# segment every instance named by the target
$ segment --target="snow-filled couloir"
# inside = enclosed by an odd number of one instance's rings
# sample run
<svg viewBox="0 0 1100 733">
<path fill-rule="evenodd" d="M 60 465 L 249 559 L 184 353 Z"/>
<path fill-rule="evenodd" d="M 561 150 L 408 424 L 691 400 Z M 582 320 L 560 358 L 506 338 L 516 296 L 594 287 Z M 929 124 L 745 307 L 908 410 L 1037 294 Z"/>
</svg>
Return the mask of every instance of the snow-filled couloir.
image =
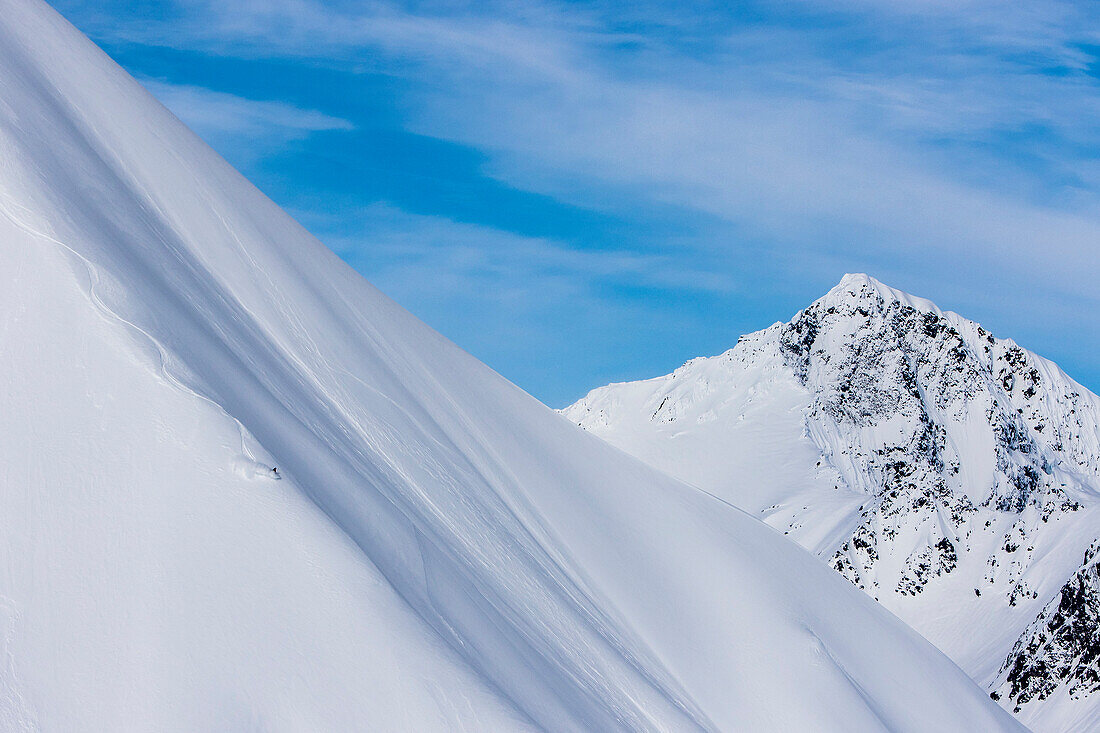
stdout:
<svg viewBox="0 0 1100 733">
<path fill-rule="evenodd" d="M 572 420 L 620 448 L 759 517 L 804 545 L 943 649 L 1008 708 L 1039 730 L 1069 730 L 1100 724 L 1100 611 L 1094 541 L 1100 539 L 1100 399 L 1069 378 L 1055 365 L 1009 341 L 995 338 L 979 325 L 862 275 L 847 275 L 832 291 L 787 322 L 741 338 L 733 349 L 719 356 L 692 360 L 666 377 L 601 387 L 562 412 Z"/>
</svg>

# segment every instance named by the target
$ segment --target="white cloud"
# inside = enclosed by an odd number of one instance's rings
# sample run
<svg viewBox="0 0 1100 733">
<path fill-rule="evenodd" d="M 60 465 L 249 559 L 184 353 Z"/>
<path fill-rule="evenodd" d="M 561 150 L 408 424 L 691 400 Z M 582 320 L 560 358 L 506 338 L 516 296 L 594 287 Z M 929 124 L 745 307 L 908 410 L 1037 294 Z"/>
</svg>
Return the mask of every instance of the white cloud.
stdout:
<svg viewBox="0 0 1100 733">
<path fill-rule="evenodd" d="M 697 269 L 690 263 L 671 256 L 602 249 L 580 249 L 550 238 L 523 236 L 489 227 L 454 221 L 443 217 L 414 214 L 385 203 L 375 203 L 350 215 L 342 211 L 338 221 L 320 218 L 316 213 L 299 212 L 299 216 L 323 230 L 342 230 L 345 234 L 325 237 L 327 243 L 370 275 L 371 280 L 388 292 L 411 291 L 431 287 L 435 299 L 479 297 L 522 309 L 528 303 L 541 303 L 562 292 L 596 302 L 599 289 L 610 284 L 641 288 L 672 288 L 704 292 L 726 292 L 731 286 L 728 279 L 717 273 Z"/>
<path fill-rule="evenodd" d="M 141 83 L 162 103 L 194 131 L 216 147 L 257 155 L 295 139 L 302 139 L 315 132 L 354 129 L 352 123 L 314 110 L 303 109 L 281 102 L 249 99 L 200 87 L 172 84 L 144 78 Z"/>
<path fill-rule="evenodd" d="M 1061 64 L 1079 71 L 1088 59 L 1080 44 L 1090 37 L 1077 4 L 1053 1 L 1014 6 L 980 0 L 961 3 L 803 3 L 807 13 L 824 14 L 832 26 L 759 24 L 723 32 L 697 57 L 664 40 L 625 35 L 592 13 L 548 3 L 412 12 L 384 2 L 341 10 L 308 0 L 209 4 L 180 43 L 235 43 L 251 53 L 367 60 L 410 78 L 409 121 L 414 131 L 476 147 L 491 154 L 489 170 L 509 183 L 579 203 L 629 210 L 661 202 L 728 220 L 759 241 L 771 238 L 792 246 L 861 246 L 950 257 L 963 269 L 1019 267 L 1089 295 L 1097 265 L 1099 193 L 1094 172 L 1079 165 L 1081 156 L 1038 140 L 1030 153 L 1040 173 L 997 151 L 1000 137 L 1026 137 L 1031 127 L 1064 141 L 1064 147 L 1100 146 L 1100 94 L 1081 76 L 1036 73 L 1034 66 Z M 1052 255 L 1037 270 L 1032 252 L 1040 248 Z M 624 40 L 636 43 L 633 52 L 611 53 Z M 650 10 L 648 23 L 661 24 L 661 12 Z M 1066 179 L 1059 188 L 1050 186 L 1050 175 Z M 684 25 L 687 12 L 668 21 Z"/>
</svg>

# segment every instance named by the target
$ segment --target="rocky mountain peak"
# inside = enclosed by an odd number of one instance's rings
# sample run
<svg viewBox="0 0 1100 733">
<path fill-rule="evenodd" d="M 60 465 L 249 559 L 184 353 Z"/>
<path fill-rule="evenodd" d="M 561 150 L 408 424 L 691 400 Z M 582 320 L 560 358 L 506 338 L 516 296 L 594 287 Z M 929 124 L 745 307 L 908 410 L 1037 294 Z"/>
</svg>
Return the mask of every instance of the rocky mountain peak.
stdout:
<svg viewBox="0 0 1100 733">
<path fill-rule="evenodd" d="M 717 357 L 692 360 L 665 378 L 601 388 L 565 411 L 572 419 L 630 452 L 755 513 L 820 555 L 836 570 L 941 645 L 984 684 L 996 684 L 1002 704 L 1034 709 L 1075 675 L 1075 695 L 1091 694 L 1093 661 L 1083 667 L 1047 661 L 1043 676 L 1032 670 L 1045 639 L 1056 638 L 1062 650 L 1094 649 L 1100 609 L 1093 594 L 1082 592 L 1096 574 L 1093 553 L 1082 567 L 1082 554 L 1100 534 L 1093 510 L 1100 506 L 1100 401 L 1049 361 L 932 302 L 898 291 L 865 274 L 848 274 L 835 288 L 787 321 L 741 338 L 733 349 Z M 809 450 L 816 456 L 807 473 L 787 469 Z M 957 627 L 943 620 L 946 608 L 956 609 Z M 800 414 L 798 424 L 783 415 Z M 1075 623 L 1063 623 L 1072 610 Z"/>
</svg>

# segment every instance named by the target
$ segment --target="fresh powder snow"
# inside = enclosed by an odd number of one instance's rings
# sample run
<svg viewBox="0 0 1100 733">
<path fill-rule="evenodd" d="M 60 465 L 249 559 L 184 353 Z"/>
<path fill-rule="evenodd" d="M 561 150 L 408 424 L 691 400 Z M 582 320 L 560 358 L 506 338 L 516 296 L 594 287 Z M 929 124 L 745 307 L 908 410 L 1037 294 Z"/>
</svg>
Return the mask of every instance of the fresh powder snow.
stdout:
<svg viewBox="0 0 1100 733">
<path fill-rule="evenodd" d="M 431 330 L 365 282 L 208 148 L 97 48 L 40 0 L 0 0 L 0 268 L 7 275 L 0 293 L 0 559 L 0 724 L 7 730 L 837 730 L 1016 730 L 1019 724 L 934 646 L 781 533 L 705 492 L 666 476 L 569 423 Z"/>
</svg>

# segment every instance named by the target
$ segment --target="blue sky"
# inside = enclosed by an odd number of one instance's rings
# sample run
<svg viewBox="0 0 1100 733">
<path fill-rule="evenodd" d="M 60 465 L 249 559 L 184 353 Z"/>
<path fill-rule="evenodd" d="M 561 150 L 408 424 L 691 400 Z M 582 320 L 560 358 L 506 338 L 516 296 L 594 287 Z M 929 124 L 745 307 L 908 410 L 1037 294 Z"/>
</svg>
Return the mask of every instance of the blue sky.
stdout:
<svg viewBox="0 0 1100 733">
<path fill-rule="evenodd" d="M 964 314 L 1054 360 L 1095 392 L 1100 383 L 1100 3 L 943 0 L 752 3 L 543 2 L 407 3 L 304 0 L 55 0 L 54 6 L 98 43 L 240 170 L 377 286 L 491 366 L 552 406 L 563 406 L 603 383 L 656 376 L 692 357 L 721 353 L 742 334 L 786 319 L 855 270 Z"/>
</svg>

